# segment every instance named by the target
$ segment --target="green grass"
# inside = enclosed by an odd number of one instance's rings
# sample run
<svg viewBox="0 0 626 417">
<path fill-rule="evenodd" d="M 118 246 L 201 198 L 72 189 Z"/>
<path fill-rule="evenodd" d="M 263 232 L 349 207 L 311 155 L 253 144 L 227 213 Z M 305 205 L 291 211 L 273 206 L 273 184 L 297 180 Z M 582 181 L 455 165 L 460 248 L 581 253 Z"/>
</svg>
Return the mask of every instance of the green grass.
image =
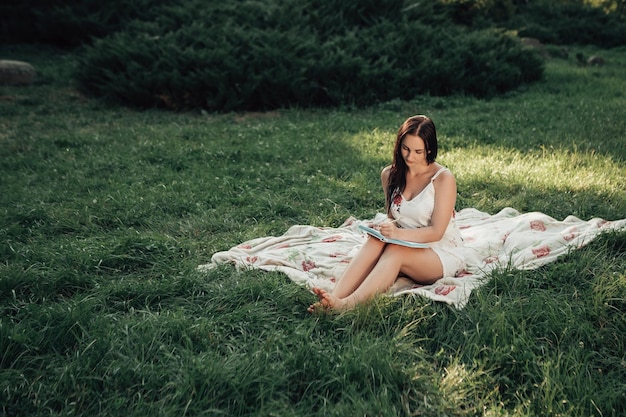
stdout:
<svg viewBox="0 0 626 417">
<path fill-rule="evenodd" d="M 195 270 L 214 253 L 253 238 L 284 233 L 293 223 L 336 227 L 349 215 L 365 218 L 382 209 L 379 170 L 388 163 L 397 127 L 407 116 L 422 112 L 435 118 L 441 142 L 440 161 L 456 173 L 459 185 L 458 208 L 473 207 L 493 213 L 508 205 L 523 211 L 541 211 L 560 219 L 571 214 L 584 218 L 626 219 L 626 49 L 600 51 L 609 64 L 600 68 L 578 67 L 573 60 L 548 60 L 545 80 L 500 98 L 482 100 L 466 97 L 422 97 L 410 102 L 392 102 L 366 109 L 308 110 L 289 109 L 267 114 L 181 114 L 120 108 L 83 97 L 72 87 L 71 72 L 76 58 L 70 53 L 25 45 L 0 47 L 0 57 L 32 61 L 40 73 L 35 86 L 0 88 L 0 415 L 251 415 L 602 416 L 626 415 L 626 233 L 607 234 L 555 263 L 533 271 L 497 271 L 462 310 L 414 297 L 382 298 L 341 315 L 311 316 L 305 311 L 313 296 L 280 274 L 220 267 L 202 275 Z"/>
</svg>

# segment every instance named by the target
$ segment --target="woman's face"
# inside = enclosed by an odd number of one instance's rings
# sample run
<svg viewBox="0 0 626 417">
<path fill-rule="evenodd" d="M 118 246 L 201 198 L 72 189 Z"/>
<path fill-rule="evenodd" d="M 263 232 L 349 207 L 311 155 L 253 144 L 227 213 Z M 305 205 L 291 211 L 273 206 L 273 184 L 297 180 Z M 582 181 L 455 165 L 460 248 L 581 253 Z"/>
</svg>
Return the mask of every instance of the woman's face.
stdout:
<svg viewBox="0 0 626 417">
<path fill-rule="evenodd" d="M 407 134 L 402 140 L 401 146 L 401 150 L 403 158 L 408 167 L 412 167 L 411 166 L 428 165 L 426 158 L 426 154 L 425 143 L 419 136 Z"/>
</svg>

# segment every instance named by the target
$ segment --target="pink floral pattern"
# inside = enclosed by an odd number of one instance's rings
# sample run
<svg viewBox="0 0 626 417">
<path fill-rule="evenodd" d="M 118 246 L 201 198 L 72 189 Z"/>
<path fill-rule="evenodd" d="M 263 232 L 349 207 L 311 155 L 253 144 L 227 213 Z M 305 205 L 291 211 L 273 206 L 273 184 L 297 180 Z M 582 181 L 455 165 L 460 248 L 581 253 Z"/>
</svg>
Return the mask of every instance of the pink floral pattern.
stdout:
<svg viewBox="0 0 626 417">
<path fill-rule="evenodd" d="M 316 263 L 311 260 L 303 260 L 301 266 L 302 264 L 302 270 L 306 272 L 316 268 Z"/>
<path fill-rule="evenodd" d="M 490 256 L 483 259 L 483 262 L 486 264 L 490 264 L 498 261 L 499 260 L 498 256 L 494 255 L 492 256 Z"/>
<path fill-rule="evenodd" d="M 397 213 L 399 213 L 403 199 L 401 193 L 399 189 L 396 189 L 392 195 L 392 199 L 391 210 Z"/>
<path fill-rule="evenodd" d="M 467 269 L 463 269 L 465 270 L 458 271 L 456 275 L 454 276 L 457 278 L 461 278 L 474 275 L 473 274 L 473 273 L 467 270 Z"/>
<path fill-rule="evenodd" d="M 545 223 L 539 220 L 534 220 L 530 222 L 530 227 L 532 230 L 539 231 L 546 231 L 546 228 Z"/>
<path fill-rule="evenodd" d="M 456 285 L 446 285 L 442 286 L 436 287 L 434 291 L 436 295 L 446 296 L 456 289 Z"/>
<path fill-rule="evenodd" d="M 541 258 L 549 255 L 551 251 L 549 246 L 545 245 L 540 247 L 532 249 L 532 253 L 538 258 Z"/>
<path fill-rule="evenodd" d="M 568 242 L 574 239 L 575 239 L 578 234 L 578 230 L 574 227 L 563 234 L 563 236 L 564 240 Z"/>
</svg>

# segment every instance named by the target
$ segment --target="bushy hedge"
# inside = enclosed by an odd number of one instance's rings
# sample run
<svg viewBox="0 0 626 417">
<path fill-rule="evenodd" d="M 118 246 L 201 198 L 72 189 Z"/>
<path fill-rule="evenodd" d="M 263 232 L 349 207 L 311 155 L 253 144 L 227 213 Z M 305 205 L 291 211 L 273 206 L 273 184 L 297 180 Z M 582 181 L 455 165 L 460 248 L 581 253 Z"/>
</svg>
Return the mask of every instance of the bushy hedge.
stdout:
<svg viewBox="0 0 626 417">
<path fill-rule="evenodd" d="M 301 17 L 309 24 L 320 24 L 320 30 L 330 35 L 346 26 L 357 25 L 369 25 L 380 19 L 396 19 L 399 14 L 411 13 L 423 22 L 427 17 L 432 27 L 444 22 L 452 22 L 473 28 L 502 27 L 522 32 L 523 36 L 537 37 L 545 42 L 564 44 L 591 44 L 608 47 L 625 44 L 626 0 L 604 0 L 597 2 L 604 7 L 592 7 L 584 0 L 382 0 L 378 1 L 364 0 L 345 1 L 333 0 L 310 0 L 299 3 L 291 0 L 255 1 L 230 0 L 226 2 L 219 0 L 109 0 L 105 2 L 98 0 L 3 0 L 0 4 L 0 42 L 41 42 L 67 46 L 74 46 L 90 42 L 95 38 L 107 36 L 124 29 L 135 20 L 154 21 L 162 18 L 165 11 L 177 14 L 186 9 L 203 14 L 205 9 L 231 9 L 239 7 L 257 10 L 255 15 L 236 14 L 248 21 L 262 19 L 282 8 L 282 14 L 292 15 L 306 4 L 307 10 Z"/>
<path fill-rule="evenodd" d="M 84 91 L 140 106 L 162 105 L 178 109 L 196 107 L 217 111 L 266 109 L 288 106 L 364 105 L 396 98 L 409 98 L 425 93 L 440 95 L 459 93 L 487 96 L 508 90 L 541 77 L 542 63 L 533 53 L 522 49 L 516 39 L 496 28 L 505 28 L 522 36 L 535 37 L 547 43 L 594 43 L 605 47 L 626 44 L 626 27 L 618 12 L 611 14 L 584 5 L 584 0 L 231 0 L 109 0 L 6 0 L 0 7 L 0 36 L 11 41 L 42 41 L 65 45 L 85 45 L 77 77 Z M 623 4 L 624 0 L 605 0 L 606 4 Z"/>
<path fill-rule="evenodd" d="M 432 27 L 438 16 L 434 8 L 408 8 L 403 0 L 361 0 L 348 2 L 337 0 L 236 1 L 205 4 L 199 1 L 188 1 L 186 7 L 164 6 L 158 16 L 150 21 L 135 21 L 124 30 L 94 42 L 83 52 L 78 78 L 84 89 L 97 95 L 117 98 L 134 105 L 145 106 L 163 105 L 174 108 L 201 107 L 212 111 L 255 110 L 292 106 L 364 105 L 396 98 L 408 99 L 424 93 L 436 95 L 462 93 L 485 96 L 508 90 L 541 77 L 543 63 L 532 51 L 523 50 L 516 39 L 502 32 L 491 30 L 473 31 L 441 22 Z"/>
<path fill-rule="evenodd" d="M 580 44 L 591 44 L 603 47 L 613 47 L 626 44 L 626 0 L 605 0 L 600 3 L 605 7 L 592 7 L 583 0 L 441 0 L 445 10 L 445 14 L 451 18 L 453 22 L 473 28 L 481 28 L 498 26 L 519 32 L 520 36 L 537 38 L 543 42 L 561 45 Z"/>
<path fill-rule="evenodd" d="M 532 2 L 519 9 L 520 13 L 515 14 L 506 24 L 509 28 L 517 29 L 521 36 L 539 38 L 542 42 L 561 45 L 582 44 L 590 44 L 605 47 L 614 47 L 626 44 L 626 22 L 617 14 L 608 14 L 604 10 L 577 3 L 556 4 L 550 1 L 544 0 Z"/>
</svg>

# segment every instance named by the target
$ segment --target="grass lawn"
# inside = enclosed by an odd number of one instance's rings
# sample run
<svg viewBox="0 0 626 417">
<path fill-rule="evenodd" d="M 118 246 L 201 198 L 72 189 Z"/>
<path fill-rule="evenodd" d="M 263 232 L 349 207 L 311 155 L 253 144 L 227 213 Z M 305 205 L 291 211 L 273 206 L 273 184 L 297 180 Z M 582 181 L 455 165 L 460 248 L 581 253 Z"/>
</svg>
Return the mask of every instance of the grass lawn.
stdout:
<svg viewBox="0 0 626 417">
<path fill-rule="evenodd" d="M 440 138 L 440 162 L 456 173 L 459 190 L 457 209 L 472 207 L 493 213 L 509 205 L 521 211 L 540 211 L 559 219 L 571 214 L 584 218 L 626 219 L 626 49 L 573 48 L 568 59 L 548 59 L 544 81 L 487 101 L 468 97 L 421 97 L 409 102 L 391 102 L 365 109 L 283 110 L 261 114 L 215 114 L 127 109 L 83 97 L 73 86 L 71 74 L 77 58 L 72 54 L 39 46 L 0 46 L 0 58 L 31 61 L 40 73 L 35 85 L 0 89 L 0 415 L 249 416 L 624 416 L 626 408 L 626 232 L 603 235 L 588 246 L 536 271 L 497 270 L 462 310 L 414 297 L 382 298 L 341 315 L 311 316 L 305 311 L 314 296 L 280 274 L 220 267 L 202 275 L 195 270 L 215 253 L 252 238 L 281 234 L 294 224 L 337 226 L 350 215 L 366 219 L 381 210 L 384 202 L 379 179 L 380 169 L 389 163 L 396 130 L 406 117 L 420 112 L 434 118 Z M 577 67 L 574 52 L 601 53 L 608 63 L 602 67 Z"/>
</svg>

